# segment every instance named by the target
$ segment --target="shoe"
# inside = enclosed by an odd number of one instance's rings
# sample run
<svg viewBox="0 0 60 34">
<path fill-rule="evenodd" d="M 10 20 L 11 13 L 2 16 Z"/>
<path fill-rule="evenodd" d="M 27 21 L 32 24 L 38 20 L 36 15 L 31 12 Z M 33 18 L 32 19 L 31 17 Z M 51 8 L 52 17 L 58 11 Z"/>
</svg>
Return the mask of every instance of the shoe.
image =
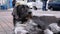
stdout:
<svg viewBox="0 0 60 34">
<path fill-rule="evenodd" d="M 44 10 L 42 11 L 48 11 L 46 10 L 48 9 Z"/>
</svg>

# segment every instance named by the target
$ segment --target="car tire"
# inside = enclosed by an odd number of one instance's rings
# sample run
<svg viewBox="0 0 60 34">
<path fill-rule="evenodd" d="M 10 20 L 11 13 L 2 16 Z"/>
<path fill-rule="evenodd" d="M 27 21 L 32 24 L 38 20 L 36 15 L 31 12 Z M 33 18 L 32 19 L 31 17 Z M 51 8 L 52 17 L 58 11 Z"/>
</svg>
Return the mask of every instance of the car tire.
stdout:
<svg viewBox="0 0 60 34">
<path fill-rule="evenodd" d="M 52 6 L 49 6 L 48 9 L 53 10 Z"/>
<path fill-rule="evenodd" d="M 52 7 L 49 9 L 53 11 L 55 9 Z"/>
<path fill-rule="evenodd" d="M 51 7 L 48 7 L 48 9 L 51 9 Z"/>
</svg>

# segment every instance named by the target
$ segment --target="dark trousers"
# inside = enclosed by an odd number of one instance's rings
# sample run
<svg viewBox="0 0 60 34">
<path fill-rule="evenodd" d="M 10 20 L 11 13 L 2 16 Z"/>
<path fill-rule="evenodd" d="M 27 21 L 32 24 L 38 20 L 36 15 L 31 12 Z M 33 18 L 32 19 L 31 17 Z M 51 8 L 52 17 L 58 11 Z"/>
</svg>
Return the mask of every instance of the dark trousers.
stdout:
<svg viewBox="0 0 60 34">
<path fill-rule="evenodd" d="M 15 27 L 16 21 L 16 20 L 13 16 L 13 24 Z"/>
<path fill-rule="evenodd" d="M 43 1 L 43 5 L 42 10 L 46 10 L 47 1 Z"/>
<path fill-rule="evenodd" d="M 17 25 L 16 24 L 16 19 L 14 14 L 13 16 L 13 26 Z"/>
<path fill-rule="evenodd" d="M 15 4 L 13 4 L 13 9 L 15 6 Z"/>
</svg>

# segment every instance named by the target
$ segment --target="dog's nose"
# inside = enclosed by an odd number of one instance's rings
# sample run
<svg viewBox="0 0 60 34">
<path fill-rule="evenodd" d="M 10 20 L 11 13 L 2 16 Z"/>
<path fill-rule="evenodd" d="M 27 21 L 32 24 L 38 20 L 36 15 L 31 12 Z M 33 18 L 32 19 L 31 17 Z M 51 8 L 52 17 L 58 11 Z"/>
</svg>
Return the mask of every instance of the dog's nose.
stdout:
<svg viewBox="0 0 60 34">
<path fill-rule="evenodd" d="M 28 34 L 30 33 L 25 33 Z"/>
<path fill-rule="evenodd" d="M 32 12 L 28 12 L 28 14 L 32 14 Z"/>
</svg>

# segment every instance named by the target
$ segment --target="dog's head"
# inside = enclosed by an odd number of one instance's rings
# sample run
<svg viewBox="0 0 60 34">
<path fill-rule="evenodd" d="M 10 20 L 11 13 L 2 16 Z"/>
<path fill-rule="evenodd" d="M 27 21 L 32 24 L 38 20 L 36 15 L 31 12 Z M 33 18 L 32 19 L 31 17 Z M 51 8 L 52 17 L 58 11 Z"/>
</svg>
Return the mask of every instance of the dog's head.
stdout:
<svg viewBox="0 0 60 34">
<path fill-rule="evenodd" d="M 17 14 L 19 18 L 22 22 L 27 21 L 28 18 L 32 18 L 31 17 L 32 12 L 29 11 L 30 8 L 26 5 L 18 5 L 17 8 Z"/>
</svg>

